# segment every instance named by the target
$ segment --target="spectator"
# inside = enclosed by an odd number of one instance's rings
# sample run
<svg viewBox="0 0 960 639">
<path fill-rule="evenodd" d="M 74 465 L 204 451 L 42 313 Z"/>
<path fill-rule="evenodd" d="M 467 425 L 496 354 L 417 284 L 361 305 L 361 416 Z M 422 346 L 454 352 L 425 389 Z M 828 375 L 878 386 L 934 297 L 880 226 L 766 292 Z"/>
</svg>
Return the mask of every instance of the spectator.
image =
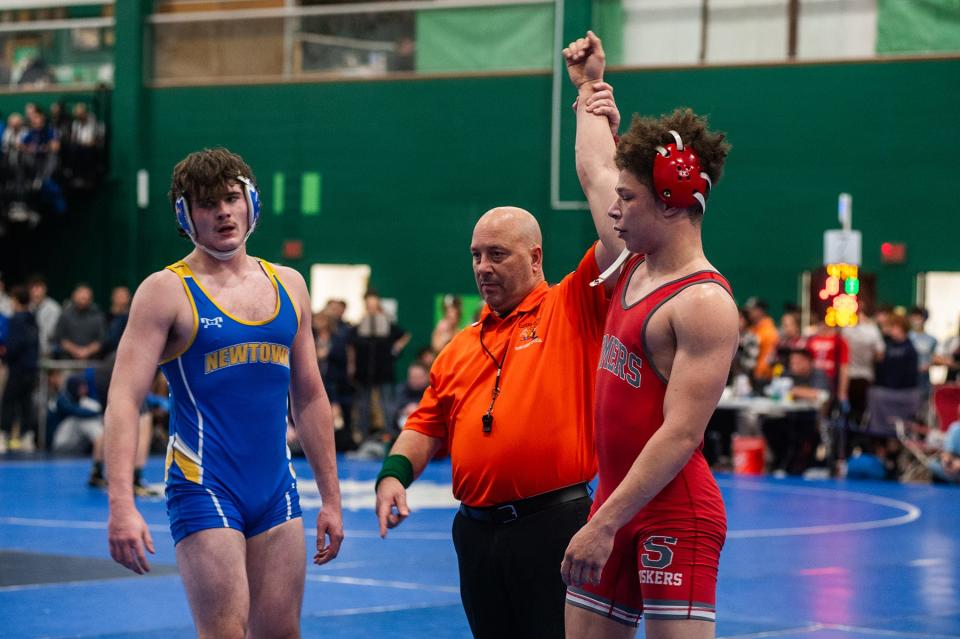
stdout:
<svg viewBox="0 0 960 639">
<path fill-rule="evenodd" d="M 23 86 L 40 87 L 55 83 L 56 79 L 50 67 L 44 59 L 40 57 L 36 57 L 28 61 L 17 82 L 18 85 Z"/>
<path fill-rule="evenodd" d="M 312 328 L 319 369 L 325 384 L 328 396 L 331 396 L 331 389 L 327 380 L 329 353 L 331 345 L 332 334 L 331 327 L 331 319 L 327 314 L 321 311 L 313 314 L 312 319 Z"/>
<path fill-rule="evenodd" d="M 9 327 L 9 321 L 14 312 L 14 306 L 12 298 L 6 292 L 6 286 L 1 272 L 0 274 L 0 356 L 2 356 L 8 333 Z M 0 362 L 0 391 L 4 387 L 5 379 L 5 369 Z"/>
<path fill-rule="evenodd" d="M 6 284 L 1 272 L 0 275 L 0 316 L 10 318 L 14 313 L 14 305 L 13 298 L 6 291 Z"/>
<path fill-rule="evenodd" d="M 790 353 L 799 348 L 803 348 L 806 340 L 802 334 L 800 315 L 798 311 L 794 310 L 785 310 L 780 321 L 779 341 L 777 345 L 777 363 L 781 365 L 786 370 L 788 366 Z"/>
<path fill-rule="evenodd" d="M 438 322 L 433 331 L 431 338 L 431 348 L 435 353 L 439 353 L 460 329 L 460 323 L 462 315 L 462 304 L 460 298 L 456 296 L 448 295 L 444 297 L 443 310 L 443 316 Z"/>
<path fill-rule="evenodd" d="M 939 365 L 945 366 L 947 369 L 945 382 L 950 383 L 956 383 L 960 377 L 960 334 L 955 334 L 946 340 L 941 347 L 939 353 L 934 359 L 933 363 Z"/>
<path fill-rule="evenodd" d="M 7 119 L 6 126 L 0 139 L 0 176 L 2 180 L 0 184 L 0 192 L 4 193 L 5 199 L 13 199 L 8 215 L 17 221 L 21 220 L 19 211 L 25 208 L 22 202 L 24 189 L 22 169 L 20 163 L 21 142 L 26 134 L 26 129 L 23 116 L 18 113 L 11 113 Z"/>
<path fill-rule="evenodd" d="M 732 376 L 735 380 L 739 375 L 744 375 L 752 380 L 753 375 L 756 368 L 760 351 L 759 340 L 756 333 L 751 328 L 749 311 L 743 307 L 740 311 L 740 339 L 732 370 Z"/>
<path fill-rule="evenodd" d="M 99 353 L 106 337 L 104 315 L 93 301 L 92 289 L 87 285 L 81 283 L 75 288 L 70 301 L 63 310 L 56 327 L 54 338 L 56 354 L 62 357 L 80 360 L 90 359 Z"/>
<path fill-rule="evenodd" d="M 806 349 L 812 354 L 814 367 L 824 372 L 830 382 L 832 400 L 839 401 L 843 410 L 849 410 L 848 394 L 849 372 L 849 348 L 848 344 L 835 327 L 829 327 L 821 317 L 817 324 L 816 333 L 807 339 Z"/>
<path fill-rule="evenodd" d="M 106 355 L 116 350 L 128 320 L 131 300 L 131 294 L 129 288 L 125 286 L 116 286 L 111 293 L 111 305 L 108 317 L 107 332 L 102 354 Z"/>
<path fill-rule="evenodd" d="M 947 430 L 942 449 L 936 458 L 930 459 L 929 465 L 934 483 L 960 484 L 960 406 L 958 406 L 958 419 L 951 424 Z"/>
<path fill-rule="evenodd" d="M 416 351 L 415 360 L 423 365 L 429 372 L 438 354 L 431 346 L 423 346 Z"/>
<path fill-rule="evenodd" d="M 429 369 L 420 362 L 414 361 L 408 366 L 406 380 L 403 384 L 399 385 L 395 395 L 395 400 L 390 415 L 391 434 L 393 439 L 403 428 L 407 418 L 417 407 L 430 383 L 429 376 Z"/>
<path fill-rule="evenodd" d="M 34 188 L 39 189 L 43 181 L 49 179 L 55 170 L 59 159 L 60 143 L 60 138 L 57 131 L 49 124 L 45 113 L 39 109 L 34 109 L 31 113 L 28 121 L 29 127 L 22 140 L 21 144 L 28 167 L 32 167 L 34 179 Z"/>
<path fill-rule="evenodd" d="M 23 169 L 30 178 L 33 191 L 38 192 L 42 200 L 48 203 L 56 213 L 61 214 L 67 211 L 61 188 L 52 178 L 59 164 L 59 154 L 61 146 L 59 134 L 47 121 L 46 115 L 39 109 L 34 109 L 29 116 L 29 129 L 24 136 L 21 144 Z"/>
<path fill-rule="evenodd" d="M 929 371 L 937 346 L 937 339 L 931 335 L 925 332 L 925 323 L 929 316 L 928 312 L 924 307 L 914 306 L 909 312 L 907 317 L 910 325 L 909 337 L 917 353 L 918 359 L 918 386 L 920 390 L 922 399 L 926 400 L 930 393 L 930 380 Z"/>
<path fill-rule="evenodd" d="M 158 369 L 154 384 L 141 406 L 139 420 L 139 436 L 133 472 L 133 489 L 136 496 L 156 496 L 160 494 L 146 483 L 143 478 L 143 470 L 149 454 L 153 437 L 155 420 L 167 420 L 169 416 L 169 394 L 165 379 Z M 116 349 L 106 355 L 103 360 L 96 362 L 94 366 L 84 370 L 83 374 L 86 385 L 86 397 L 95 402 L 102 407 L 107 405 L 110 384 L 116 359 Z M 92 473 L 91 486 L 106 486 L 95 473 Z M 163 445 L 160 450 L 165 452 L 167 437 L 165 432 L 162 436 Z"/>
<path fill-rule="evenodd" d="M 405 382 L 397 385 L 389 402 L 384 402 L 385 418 L 387 425 L 378 437 L 367 439 L 361 443 L 357 451 L 349 453 L 348 457 L 353 459 L 382 460 L 386 455 L 404 426 L 409 415 L 416 410 L 425 390 L 429 385 L 429 370 L 416 360 L 409 365 Z"/>
<path fill-rule="evenodd" d="M 848 385 L 848 395 L 850 403 L 850 417 L 855 425 L 863 421 L 866 408 L 867 393 L 875 378 L 875 366 L 883 357 L 885 345 L 880 329 L 867 310 L 861 306 L 858 323 L 854 326 L 843 329 L 843 336 L 849 346 Z"/>
<path fill-rule="evenodd" d="M 48 296 L 48 291 L 45 279 L 40 275 L 32 275 L 28 281 L 31 308 L 36 318 L 39 331 L 41 357 L 48 357 L 53 347 L 53 337 L 62 312 L 60 304 Z"/>
<path fill-rule="evenodd" d="M 57 101 L 50 105 L 50 126 L 54 131 L 57 138 L 61 141 L 61 145 L 68 144 L 70 137 L 72 124 L 70 116 L 66 111 L 63 102 Z"/>
<path fill-rule="evenodd" d="M 77 103 L 74 107 L 69 139 L 65 152 L 64 165 L 64 170 L 71 186 L 75 188 L 90 188 L 97 183 L 102 167 L 102 150 L 104 139 L 103 128 L 94 115 L 90 113 L 85 103 Z"/>
<path fill-rule="evenodd" d="M 773 456 L 772 467 L 775 474 L 800 475 L 814 462 L 817 447 L 820 443 L 819 426 L 819 408 L 830 396 L 830 384 L 825 374 L 814 367 L 811 353 L 803 348 L 792 350 L 788 358 L 788 367 L 784 377 L 792 381 L 791 393 L 794 400 L 810 402 L 813 407 L 808 410 L 796 410 L 785 413 L 784 417 L 763 419 L 762 431 Z"/>
<path fill-rule="evenodd" d="M 359 394 L 357 405 L 359 426 L 362 437 L 366 438 L 374 428 L 386 428 L 384 407 L 391 403 L 395 381 L 394 361 L 410 339 L 410 335 L 391 320 L 382 309 L 379 295 L 371 289 L 364 297 L 366 312 L 352 332 L 350 342 L 353 352 L 353 375 Z"/>
<path fill-rule="evenodd" d="M 73 119 L 70 130 L 70 143 L 81 148 L 96 148 L 100 143 L 102 135 L 98 121 L 94 115 L 90 113 L 86 104 L 81 102 L 76 104 L 73 111 Z"/>
<path fill-rule="evenodd" d="M 768 306 L 764 300 L 756 298 L 749 298 L 745 304 L 750 323 L 750 331 L 756 336 L 759 347 L 759 351 L 752 375 L 755 382 L 762 382 L 769 381 L 772 377 L 772 368 L 776 354 L 776 349 L 780 338 L 774 322 L 767 312 Z"/>
<path fill-rule="evenodd" d="M 345 300 L 331 298 L 326 303 L 322 311 L 324 313 L 330 318 L 334 326 L 341 324 L 348 324 L 344 318 L 347 306 L 347 304 Z"/>
<path fill-rule="evenodd" d="M 883 328 L 885 345 L 884 357 L 876 364 L 876 372 L 875 385 L 882 388 L 897 389 L 917 388 L 918 384 L 917 372 L 918 368 L 918 355 L 909 337 L 910 324 L 907 318 L 901 315 L 891 314 Z"/>
<path fill-rule="evenodd" d="M 407 72 L 415 70 L 415 62 L 416 44 L 413 38 L 405 35 L 399 38 L 395 44 L 394 49 L 388 58 L 388 70 L 395 72 Z"/>
<path fill-rule="evenodd" d="M 340 431 L 343 427 L 343 410 L 338 397 L 338 384 L 335 376 L 331 375 L 330 360 L 330 353 L 334 343 L 333 326 L 330 316 L 326 312 L 322 311 L 312 315 L 312 327 L 318 364 L 325 390 L 329 399 L 333 416 L 335 430 Z"/>
<path fill-rule="evenodd" d="M 14 315 L 10 318 L 3 358 L 9 373 L 0 405 L 0 448 L 18 449 L 27 452 L 34 451 L 35 423 L 36 412 L 33 403 L 33 394 L 37 380 L 39 359 L 38 332 L 35 317 L 29 309 L 29 294 L 25 287 L 17 286 L 12 291 Z M 19 438 L 13 438 L 13 425 L 19 417 Z"/>
<path fill-rule="evenodd" d="M 887 304 L 881 303 L 877 305 L 877 309 L 874 320 L 879 327 L 885 326 L 889 317 L 894 313 L 894 306 Z"/>
<path fill-rule="evenodd" d="M 23 138 L 27 132 L 24 119 L 21 114 L 14 112 L 7 117 L 6 126 L 0 139 L 0 148 L 5 159 L 11 164 L 15 164 L 15 158 Z"/>
<path fill-rule="evenodd" d="M 92 448 L 92 466 L 88 482 L 88 486 L 102 488 L 106 486 L 103 470 L 103 447 L 102 443 L 104 428 L 101 404 L 90 397 L 90 389 L 83 374 L 76 374 L 69 377 L 59 393 L 49 413 L 47 424 L 53 433 L 52 451 L 59 454 L 84 454 Z"/>
<path fill-rule="evenodd" d="M 334 412 L 335 440 L 336 449 L 341 452 L 355 449 L 358 443 L 354 440 L 353 419 L 353 389 L 348 371 L 348 352 L 351 333 L 351 326 L 343 319 L 347 306 L 345 301 L 337 299 L 329 300 L 322 312 L 328 318 L 330 325 L 330 343 L 327 358 L 324 382 L 330 396 L 331 406 Z"/>
</svg>

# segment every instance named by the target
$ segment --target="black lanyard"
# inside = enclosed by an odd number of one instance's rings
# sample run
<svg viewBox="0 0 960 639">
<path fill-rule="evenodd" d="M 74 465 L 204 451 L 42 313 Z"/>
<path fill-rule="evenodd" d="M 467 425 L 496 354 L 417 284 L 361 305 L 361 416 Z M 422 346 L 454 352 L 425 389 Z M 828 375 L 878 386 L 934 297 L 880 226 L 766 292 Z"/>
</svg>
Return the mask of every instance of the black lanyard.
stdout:
<svg viewBox="0 0 960 639">
<path fill-rule="evenodd" d="M 495 403 L 500 393 L 500 380 L 505 360 L 510 347 L 514 331 L 512 329 L 507 339 L 503 354 L 499 361 L 485 345 L 483 341 L 483 334 L 485 323 L 481 323 L 480 332 L 480 343 L 482 348 L 497 368 L 494 387 L 492 393 L 491 402 L 486 412 L 482 417 L 482 426 L 483 432 L 489 434 L 492 430 L 493 418 L 492 411 Z M 518 316 L 517 322 L 521 321 Z"/>
</svg>

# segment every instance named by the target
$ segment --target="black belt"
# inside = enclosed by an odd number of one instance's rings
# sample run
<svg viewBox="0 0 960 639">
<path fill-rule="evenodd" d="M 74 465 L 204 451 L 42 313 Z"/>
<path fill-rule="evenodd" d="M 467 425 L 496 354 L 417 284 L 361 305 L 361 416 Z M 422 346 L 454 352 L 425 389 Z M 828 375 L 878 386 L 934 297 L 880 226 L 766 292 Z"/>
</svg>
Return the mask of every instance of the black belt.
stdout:
<svg viewBox="0 0 960 639">
<path fill-rule="evenodd" d="M 471 519 L 487 523 L 498 524 L 505 524 L 552 507 L 580 499 L 588 496 L 586 483 L 580 483 L 557 490 L 508 503 L 487 507 L 472 507 L 461 504 L 458 512 Z"/>
</svg>

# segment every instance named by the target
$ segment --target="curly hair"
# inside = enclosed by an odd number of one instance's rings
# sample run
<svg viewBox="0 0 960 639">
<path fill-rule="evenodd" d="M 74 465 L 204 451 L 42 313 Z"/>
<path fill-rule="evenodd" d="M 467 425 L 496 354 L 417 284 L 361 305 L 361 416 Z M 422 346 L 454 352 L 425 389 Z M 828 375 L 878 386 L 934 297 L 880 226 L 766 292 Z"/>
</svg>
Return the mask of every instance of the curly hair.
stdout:
<svg viewBox="0 0 960 639">
<path fill-rule="evenodd" d="M 227 193 L 231 182 L 236 181 L 237 176 L 243 176 L 256 184 L 256 180 L 251 169 L 240 156 L 222 147 L 205 149 L 190 154 L 176 165 L 173 170 L 170 190 L 168 194 L 171 205 L 175 207 L 176 200 L 183 196 L 196 200 L 219 199 Z M 181 235 L 185 235 L 181 229 Z"/>
<path fill-rule="evenodd" d="M 615 157 L 616 166 L 622 170 L 629 170 L 643 185 L 652 186 L 653 164 L 657 146 L 675 142 L 669 131 L 673 130 L 679 133 L 685 145 L 692 147 L 699 156 L 702 168 L 709 176 L 714 186 L 718 183 L 722 175 L 724 161 L 731 147 L 725 133 L 708 131 L 707 117 L 695 114 L 690 108 L 679 108 L 668 114 L 663 114 L 658 118 L 634 116 L 629 130 L 619 141 Z"/>
</svg>

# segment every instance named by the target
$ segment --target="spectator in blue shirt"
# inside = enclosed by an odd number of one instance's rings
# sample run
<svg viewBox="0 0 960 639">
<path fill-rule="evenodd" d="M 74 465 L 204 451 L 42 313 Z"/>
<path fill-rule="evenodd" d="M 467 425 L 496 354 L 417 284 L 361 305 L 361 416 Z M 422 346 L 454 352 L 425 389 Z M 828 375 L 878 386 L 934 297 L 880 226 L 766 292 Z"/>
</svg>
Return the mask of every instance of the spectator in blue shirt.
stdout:
<svg viewBox="0 0 960 639">
<path fill-rule="evenodd" d="M 29 293 L 25 286 L 16 286 L 12 291 L 14 315 L 9 320 L 6 342 L 3 351 L 3 359 L 8 369 L 9 374 L 0 405 L 0 435 L 2 447 L 6 448 L 9 440 L 9 448 L 32 451 L 34 444 L 36 413 L 33 403 L 33 393 L 36 386 L 38 371 L 39 349 L 38 328 L 33 314 L 29 309 Z M 20 435 L 18 439 L 12 438 L 13 425 L 18 418 L 20 426 Z"/>
<path fill-rule="evenodd" d="M 930 395 L 930 382 L 929 371 L 938 343 L 935 337 L 925 332 L 925 323 L 928 318 L 928 312 L 924 307 L 915 306 L 908 312 L 908 320 L 910 324 L 909 337 L 918 355 L 918 385 L 921 391 L 921 395 L 925 399 Z"/>
<path fill-rule="evenodd" d="M 941 483 L 960 484 L 960 406 L 958 406 L 958 419 L 951 424 L 947 431 L 943 447 L 938 456 L 929 461 L 929 467 L 932 473 L 934 483 Z"/>
</svg>

